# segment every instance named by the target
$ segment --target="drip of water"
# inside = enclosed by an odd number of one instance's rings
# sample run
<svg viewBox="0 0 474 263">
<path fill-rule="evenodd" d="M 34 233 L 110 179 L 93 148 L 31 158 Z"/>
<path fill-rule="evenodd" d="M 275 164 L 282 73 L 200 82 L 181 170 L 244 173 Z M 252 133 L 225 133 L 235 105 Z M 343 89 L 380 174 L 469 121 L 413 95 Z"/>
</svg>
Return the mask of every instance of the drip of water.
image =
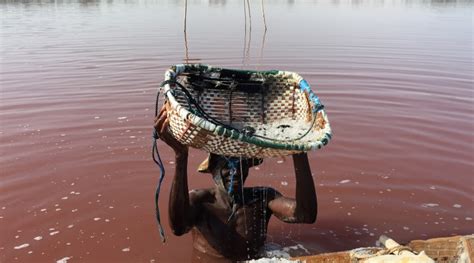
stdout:
<svg viewBox="0 0 474 263">
<path fill-rule="evenodd" d="M 268 193 L 266 188 L 264 189 L 264 193 L 263 208 L 263 222 L 264 226 L 262 230 L 263 232 L 263 236 L 261 237 L 265 237 L 266 236 L 266 232 L 267 216 L 267 195 Z"/>
<path fill-rule="evenodd" d="M 242 208 L 244 212 L 244 222 L 245 234 L 247 235 L 248 233 L 246 212 L 245 205 L 244 187 L 243 173 L 242 162 L 242 157 L 240 157 L 240 170 L 241 182 L 242 200 Z"/>
</svg>

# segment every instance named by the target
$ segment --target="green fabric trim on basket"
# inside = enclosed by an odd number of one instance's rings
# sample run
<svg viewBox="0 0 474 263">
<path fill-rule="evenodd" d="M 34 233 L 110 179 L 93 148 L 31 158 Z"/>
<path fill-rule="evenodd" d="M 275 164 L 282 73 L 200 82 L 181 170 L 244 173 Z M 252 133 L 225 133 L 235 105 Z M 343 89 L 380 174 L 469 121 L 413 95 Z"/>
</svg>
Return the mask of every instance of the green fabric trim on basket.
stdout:
<svg viewBox="0 0 474 263">
<path fill-rule="evenodd" d="M 318 106 L 317 110 L 312 112 L 313 121 L 315 120 L 317 112 L 322 112 L 326 124 L 321 132 L 322 134 L 310 142 L 302 142 L 298 143 L 298 140 L 291 140 L 284 141 L 276 139 L 267 139 L 260 137 L 245 134 L 236 129 L 228 128 L 216 123 L 214 123 L 198 115 L 195 111 L 190 108 L 188 109 L 178 103 L 171 92 L 167 92 L 167 96 L 172 99 L 180 110 L 178 111 L 181 118 L 189 120 L 198 127 L 219 136 L 232 140 L 239 141 L 260 147 L 278 150 L 303 152 L 318 149 L 327 144 L 332 137 L 332 132 L 323 107 L 319 108 L 323 104 L 319 104 L 319 100 L 308 86 L 304 91 L 309 96 L 316 97 L 317 100 L 311 99 L 311 107 L 315 109 L 315 100 Z M 169 71 L 165 74 L 166 79 L 176 79 L 182 72 L 196 72 L 197 74 L 206 73 L 220 72 L 224 70 L 228 73 L 234 72 L 238 74 L 245 74 L 252 78 L 250 75 L 255 74 L 257 78 L 262 75 L 279 75 L 280 79 L 284 79 L 290 81 L 294 81 L 299 84 L 304 79 L 296 73 L 274 70 L 262 71 L 218 68 L 202 64 L 188 64 L 172 66 Z M 169 83 L 164 91 L 172 90 Z M 309 127 L 313 128 L 314 123 Z M 228 80 L 227 75 L 224 79 Z M 297 87 L 302 90 L 300 86 Z"/>
<path fill-rule="evenodd" d="M 257 137 L 253 136 L 248 136 L 236 130 L 231 130 L 227 129 L 222 126 L 217 126 L 215 130 L 215 134 L 225 137 L 233 139 L 238 139 L 241 141 L 248 143 L 253 144 L 260 147 L 286 150 L 307 151 L 314 149 L 314 147 L 321 148 L 321 144 L 326 145 L 330 137 L 330 135 L 326 133 L 320 141 L 322 144 L 316 143 L 297 144 L 293 143 L 283 143 L 275 141 L 271 141 L 263 140 Z"/>
</svg>

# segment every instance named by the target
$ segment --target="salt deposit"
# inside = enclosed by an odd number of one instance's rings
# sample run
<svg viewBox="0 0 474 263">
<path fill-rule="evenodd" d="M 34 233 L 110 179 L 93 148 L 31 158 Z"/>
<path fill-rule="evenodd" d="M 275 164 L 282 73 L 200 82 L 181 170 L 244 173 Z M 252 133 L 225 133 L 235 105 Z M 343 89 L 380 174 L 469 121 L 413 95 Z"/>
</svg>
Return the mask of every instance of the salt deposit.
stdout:
<svg viewBox="0 0 474 263">
<path fill-rule="evenodd" d="M 240 130 L 245 130 L 255 132 L 254 134 L 258 136 L 262 136 L 267 138 L 279 140 L 299 140 L 302 142 L 308 142 L 320 138 L 324 135 L 321 130 L 315 129 L 311 129 L 312 122 L 308 122 L 296 119 L 289 118 L 285 118 L 280 120 L 271 122 L 265 124 L 257 123 L 253 124 L 243 123 L 232 123 L 232 125 Z M 305 136 L 302 138 L 300 137 Z"/>
<path fill-rule="evenodd" d="M 27 243 L 17 246 L 15 246 L 14 249 L 20 249 L 24 248 L 29 247 L 29 244 Z"/>
<path fill-rule="evenodd" d="M 64 257 L 64 258 L 57 260 L 56 263 L 67 263 L 68 260 L 72 258 L 73 257 Z"/>
<path fill-rule="evenodd" d="M 57 234 L 61 231 L 52 231 L 54 232 L 51 232 L 48 234 L 52 236 Z"/>
<path fill-rule="evenodd" d="M 272 257 L 274 258 L 262 258 L 254 260 L 249 260 L 244 262 L 252 263 L 254 262 L 265 263 L 278 263 L 295 262 L 302 262 L 298 260 L 296 261 L 290 260 L 282 258 Z"/>
<path fill-rule="evenodd" d="M 423 206 L 421 207 L 438 207 L 439 205 L 440 204 L 432 203 L 426 203 L 421 205 Z"/>
</svg>

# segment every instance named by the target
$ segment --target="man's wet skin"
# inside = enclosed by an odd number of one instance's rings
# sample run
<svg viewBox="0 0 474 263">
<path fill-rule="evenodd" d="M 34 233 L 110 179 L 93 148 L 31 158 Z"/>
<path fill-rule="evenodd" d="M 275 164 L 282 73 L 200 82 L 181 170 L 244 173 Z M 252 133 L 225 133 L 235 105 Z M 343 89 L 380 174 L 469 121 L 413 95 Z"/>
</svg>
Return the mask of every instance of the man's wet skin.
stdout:
<svg viewBox="0 0 474 263">
<path fill-rule="evenodd" d="M 229 259 L 239 260 L 252 258 L 257 255 L 259 248 L 263 246 L 266 236 L 266 230 L 271 214 L 267 206 L 268 200 L 274 199 L 275 193 L 274 189 L 261 187 L 255 188 L 246 188 L 242 189 L 243 181 L 247 178 L 248 172 L 248 165 L 244 163 L 243 167 L 244 175 L 239 171 L 235 174 L 233 180 L 227 165 L 227 160 L 221 157 L 217 157 L 221 159 L 211 173 L 215 176 L 221 175 L 223 184 L 219 185 L 216 181 L 216 187 L 209 189 L 191 191 L 190 198 L 200 204 L 201 211 L 206 211 L 196 217 L 193 232 L 195 254 L 199 255 L 204 253 Z M 199 195 L 206 195 L 206 198 L 199 199 Z M 231 193 L 228 192 L 232 189 Z"/>
<path fill-rule="evenodd" d="M 312 223 L 316 221 L 317 207 L 316 193 L 307 157 L 305 153 L 293 155 L 296 180 L 296 191 L 295 198 L 284 197 L 274 189 L 267 187 L 261 187 L 243 188 L 250 167 L 260 164 L 262 160 L 231 158 L 210 154 L 209 158 L 202 164 L 199 171 L 212 174 L 215 183 L 212 188 L 189 191 L 187 181 L 188 148 L 176 140 L 168 131 L 167 104 L 161 111 L 155 122 L 155 128 L 163 141 L 175 151 L 176 167 L 170 193 L 169 209 L 170 225 L 174 234 L 179 236 L 191 231 L 193 236 L 193 262 L 228 262 L 256 258 L 259 250 L 263 247 L 266 235 L 269 220 L 272 215 L 287 223 Z"/>
</svg>

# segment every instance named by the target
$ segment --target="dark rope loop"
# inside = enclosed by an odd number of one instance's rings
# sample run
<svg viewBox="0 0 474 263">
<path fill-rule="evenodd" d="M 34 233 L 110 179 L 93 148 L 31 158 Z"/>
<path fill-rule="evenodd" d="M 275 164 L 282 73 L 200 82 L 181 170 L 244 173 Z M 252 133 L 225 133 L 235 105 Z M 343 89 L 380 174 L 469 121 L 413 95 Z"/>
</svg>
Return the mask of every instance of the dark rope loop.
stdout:
<svg viewBox="0 0 474 263">
<path fill-rule="evenodd" d="M 152 143 L 152 160 L 156 163 L 160 170 L 160 174 L 159 181 L 155 193 L 155 207 L 156 219 L 158 226 L 161 239 L 164 244 L 166 240 L 162 224 L 161 223 L 158 201 L 162 183 L 165 175 L 165 171 L 164 166 L 159 153 L 157 145 L 157 141 L 159 138 L 158 130 L 154 129 L 152 137 L 153 138 Z M 164 84 L 162 83 L 157 93 L 155 108 L 155 119 L 158 115 L 159 101 L 159 96 L 162 88 Z"/>
<path fill-rule="evenodd" d="M 159 206 L 158 201 L 162 183 L 165 175 L 165 171 L 164 166 L 159 153 L 157 145 L 158 135 L 156 129 L 153 134 L 153 138 L 152 155 L 153 161 L 156 163 L 160 170 L 160 175 L 158 184 L 155 193 L 155 204 L 156 218 L 158 226 L 161 239 L 164 244 L 166 240 L 163 228 L 161 222 L 160 217 Z"/>
</svg>

